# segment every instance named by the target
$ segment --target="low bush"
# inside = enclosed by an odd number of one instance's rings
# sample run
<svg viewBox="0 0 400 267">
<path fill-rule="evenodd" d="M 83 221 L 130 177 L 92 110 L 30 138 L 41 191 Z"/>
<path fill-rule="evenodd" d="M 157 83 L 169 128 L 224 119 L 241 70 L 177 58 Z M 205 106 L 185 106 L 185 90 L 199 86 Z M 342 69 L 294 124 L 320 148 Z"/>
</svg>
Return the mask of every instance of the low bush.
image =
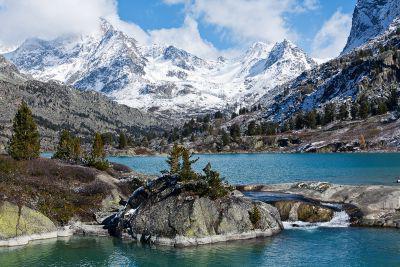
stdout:
<svg viewBox="0 0 400 267">
<path fill-rule="evenodd" d="M 261 214 L 257 206 L 255 205 L 254 204 L 252 211 L 249 211 L 249 218 L 254 228 L 257 228 L 261 219 Z"/>
</svg>

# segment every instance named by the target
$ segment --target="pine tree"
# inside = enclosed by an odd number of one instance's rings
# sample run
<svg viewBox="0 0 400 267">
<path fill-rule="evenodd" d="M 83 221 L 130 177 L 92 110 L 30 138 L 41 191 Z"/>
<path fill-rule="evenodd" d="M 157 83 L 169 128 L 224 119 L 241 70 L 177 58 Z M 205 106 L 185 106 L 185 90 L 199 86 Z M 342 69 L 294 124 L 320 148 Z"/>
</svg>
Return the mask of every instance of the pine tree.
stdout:
<svg viewBox="0 0 400 267">
<path fill-rule="evenodd" d="M 81 139 L 79 137 L 75 137 L 76 138 L 73 138 L 72 154 L 72 158 L 76 161 L 77 161 L 81 160 L 82 154 L 81 143 Z"/>
<path fill-rule="evenodd" d="M 380 102 L 378 105 L 378 115 L 382 115 L 387 113 L 388 112 L 388 108 L 385 102 Z"/>
<path fill-rule="evenodd" d="M 196 179 L 197 179 L 197 174 L 193 171 L 192 166 L 192 164 L 196 163 L 198 160 L 198 159 L 193 160 L 191 159 L 193 155 L 194 154 L 190 154 L 189 150 L 185 148 L 182 147 L 181 149 L 182 161 L 182 167 L 180 171 L 180 174 L 181 180 L 186 181 L 190 181 Z"/>
<path fill-rule="evenodd" d="M 93 142 L 91 155 L 93 160 L 103 160 L 105 157 L 104 144 L 100 133 L 95 133 L 95 134 Z"/>
<path fill-rule="evenodd" d="M 231 140 L 230 141 L 230 136 L 223 128 L 222 133 L 222 140 L 223 146 L 225 146 L 229 145 Z"/>
<path fill-rule="evenodd" d="M 127 146 L 127 140 L 126 136 L 122 131 L 119 136 L 119 143 L 118 148 L 121 149 L 125 149 Z"/>
<path fill-rule="evenodd" d="M 253 136 L 257 134 L 257 126 L 255 121 L 251 121 L 248 125 L 247 134 L 249 136 Z"/>
<path fill-rule="evenodd" d="M 348 107 L 346 103 L 344 103 L 340 106 L 339 111 L 338 118 L 343 121 L 347 120 L 349 116 L 349 114 Z"/>
<path fill-rule="evenodd" d="M 56 152 L 52 158 L 64 160 L 69 160 L 72 158 L 73 146 L 73 142 L 74 140 L 71 134 L 68 130 L 63 130 L 60 135 L 60 137 Z"/>
<path fill-rule="evenodd" d="M 182 151 L 182 147 L 175 143 L 168 157 L 167 162 L 170 168 L 169 173 L 172 174 L 177 174 L 180 172 L 181 168 L 180 159 Z"/>
<path fill-rule="evenodd" d="M 316 120 L 317 114 L 315 110 L 313 110 L 309 112 L 306 115 L 305 123 L 308 128 L 312 129 L 316 129 L 317 125 L 317 118 Z"/>
<path fill-rule="evenodd" d="M 237 140 L 241 136 L 240 127 L 238 124 L 235 124 L 230 127 L 230 134 L 233 139 Z"/>
<path fill-rule="evenodd" d="M 364 96 L 360 99 L 360 103 L 359 114 L 360 118 L 364 119 L 368 118 L 370 111 L 370 105 L 367 98 Z"/>
<path fill-rule="evenodd" d="M 359 114 L 359 105 L 355 102 L 354 102 L 351 107 L 351 114 L 352 120 L 356 120 L 358 118 Z"/>
<path fill-rule="evenodd" d="M 302 112 L 300 112 L 296 115 L 294 123 L 295 124 L 294 126 L 296 130 L 300 130 L 304 128 L 304 116 Z"/>
<path fill-rule="evenodd" d="M 17 160 L 28 160 L 38 158 L 40 154 L 40 139 L 38 130 L 31 111 L 25 102 L 22 102 L 14 118 L 13 123 L 13 134 L 9 144 L 8 152 L 11 157 Z"/>
<path fill-rule="evenodd" d="M 398 107 L 398 93 L 396 88 L 392 88 L 390 92 L 390 95 L 388 101 L 387 106 L 390 111 L 393 111 L 397 109 Z"/>
<path fill-rule="evenodd" d="M 335 119 L 335 113 L 336 107 L 334 103 L 330 103 L 326 105 L 324 109 L 324 123 L 327 124 L 328 124 L 334 121 Z"/>
</svg>

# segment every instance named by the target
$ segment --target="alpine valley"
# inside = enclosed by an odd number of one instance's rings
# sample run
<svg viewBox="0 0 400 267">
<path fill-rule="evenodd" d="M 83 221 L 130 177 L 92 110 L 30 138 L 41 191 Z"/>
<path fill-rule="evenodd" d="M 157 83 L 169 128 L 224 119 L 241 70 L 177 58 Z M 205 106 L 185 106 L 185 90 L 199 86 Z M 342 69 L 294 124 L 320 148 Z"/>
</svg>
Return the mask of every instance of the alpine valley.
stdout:
<svg viewBox="0 0 400 267">
<path fill-rule="evenodd" d="M 355 7 L 351 32 L 341 56 L 324 63 L 310 57 L 301 49 L 288 40 L 273 44 L 256 42 L 242 55 L 235 58 L 218 58 L 213 60 L 199 57 L 177 47 L 161 44 L 146 46 L 137 42 L 134 36 L 129 36 L 103 18 L 99 18 L 98 30 L 89 35 L 61 36 L 53 40 L 28 39 L 13 51 L 4 54 L 5 58 L 26 77 L 45 83 L 67 86 L 85 92 L 95 91 L 122 105 L 138 110 L 157 121 L 150 125 L 148 120 L 135 125 L 163 129 L 167 134 L 152 134 L 152 139 L 158 135 L 152 148 L 159 150 L 165 138 L 171 143 L 179 139 L 198 151 L 286 150 L 291 151 L 352 151 L 362 149 L 398 149 L 397 121 L 398 117 L 397 106 L 399 74 L 400 8 L 398 1 L 392 0 L 379 1 L 359 0 Z M 272 136 L 276 138 L 266 140 L 264 136 Z M 118 133 L 118 129 L 111 129 L 114 134 Z"/>
</svg>

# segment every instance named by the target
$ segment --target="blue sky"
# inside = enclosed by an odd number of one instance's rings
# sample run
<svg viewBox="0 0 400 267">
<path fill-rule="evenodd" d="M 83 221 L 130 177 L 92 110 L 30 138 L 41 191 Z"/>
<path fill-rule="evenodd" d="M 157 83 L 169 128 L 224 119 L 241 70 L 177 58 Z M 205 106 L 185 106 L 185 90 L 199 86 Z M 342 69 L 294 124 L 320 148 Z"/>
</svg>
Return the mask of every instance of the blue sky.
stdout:
<svg viewBox="0 0 400 267">
<path fill-rule="evenodd" d="M 273 44 L 286 38 L 298 45 L 315 58 L 330 58 L 339 55 L 345 44 L 351 28 L 351 19 L 356 0 L 83 0 L 0 0 L 0 50 L 6 50 L 17 46 L 27 38 L 36 37 L 46 39 L 50 39 L 69 34 L 89 34 L 99 29 L 99 17 L 106 18 L 118 29 L 123 31 L 138 41 L 140 45 L 148 45 L 158 43 L 165 45 L 173 45 L 205 58 L 215 58 L 220 55 L 231 57 L 244 52 L 254 42 L 261 41 Z"/>
<path fill-rule="evenodd" d="M 184 3 L 173 4 L 167 3 L 169 1 L 153 0 L 118 0 L 118 13 L 122 20 L 137 24 L 146 31 L 168 28 L 178 28 L 182 26 L 188 13 Z M 305 12 L 283 12 L 283 17 L 289 29 L 297 35 L 294 42 L 309 53 L 313 53 L 313 42 L 316 36 L 326 22 L 338 11 L 348 16 L 353 12 L 356 0 L 321 0 L 316 3 L 316 7 Z M 243 47 L 252 41 L 256 41 L 255 39 L 242 42 L 225 36 L 225 30 L 229 31 L 217 24 L 207 22 L 200 15 L 196 19 L 201 37 L 212 44 L 217 50 L 224 50 Z M 184 2 L 182 1 L 171 1 L 174 2 Z M 253 1 L 249 1 L 249 6 Z M 264 29 L 267 31 L 272 29 Z M 267 2 L 270 0 L 263 0 Z M 347 31 L 349 30 L 347 25 Z"/>
</svg>

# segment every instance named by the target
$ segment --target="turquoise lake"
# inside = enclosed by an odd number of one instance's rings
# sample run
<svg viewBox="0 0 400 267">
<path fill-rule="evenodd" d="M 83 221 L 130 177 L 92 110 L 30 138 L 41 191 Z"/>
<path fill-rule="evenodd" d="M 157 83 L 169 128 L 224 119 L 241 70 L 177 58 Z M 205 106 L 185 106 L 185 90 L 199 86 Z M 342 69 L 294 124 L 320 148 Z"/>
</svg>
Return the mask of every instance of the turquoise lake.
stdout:
<svg viewBox="0 0 400 267">
<path fill-rule="evenodd" d="M 171 266 L 175 267 L 186 266 L 255 266 L 364 266 L 400 266 L 400 231 L 392 230 L 353 228 L 318 228 L 311 230 L 286 230 L 274 237 L 256 240 L 225 243 L 183 249 L 161 248 L 152 248 L 109 238 L 86 238 L 74 237 L 68 240 L 62 239 L 36 242 L 22 248 L 0 249 L 0 266 Z"/>
<path fill-rule="evenodd" d="M 249 241 L 232 242 L 181 249 L 143 246 L 130 242 L 124 242 L 111 238 L 73 237 L 69 239 L 48 240 L 33 243 L 21 248 L 0 248 L 0 266 L 178 266 L 316 266 L 400 266 L 400 230 L 392 229 L 359 228 L 345 227 L 337 228 L 325 227 L 303 228 L 285 230 L 277 236 Z M 395 178 L 400 175 L 400 154 L 238 154 L 236 155 L 198 155 L 200 159 L 196 166 L 199 171 L 207 162 L 211 162 L 214 168 L 220 171 L 229 182 L 238 184 L 259 183 L 277 183 L 310 180 L 349 184 L 383 184 L 397 186 L 394 182 Z M 160 170 L 166 169 L 165 157 L 156 157 L 129 157 L 109 158 L 109 160 L 125 164 L 140 172 L 158 175 Z"/>
<path fill-rule="evenodd" d="M 234 184 L 281 183 L 304 181 L 322 181 L 343 184 L 376 184 L 395 185 L 395 182 L 400 175 L 400 154 L 392 153 L 387 154 L 367 153 L 363 154 L 242 154 L 194 155 L 200 159 L 194 166 L 199 172 L 209 161 L 214 169 L 218 170 L 227 181 Z M 121 163 L 129 166 L 139 172 L 150 174 L 160 174 L 160 171 L 167 169 L 166 158 L 161 156 L 148 156 L 144 157 L 112 157 L 108 160 Z"/>
</svg>

